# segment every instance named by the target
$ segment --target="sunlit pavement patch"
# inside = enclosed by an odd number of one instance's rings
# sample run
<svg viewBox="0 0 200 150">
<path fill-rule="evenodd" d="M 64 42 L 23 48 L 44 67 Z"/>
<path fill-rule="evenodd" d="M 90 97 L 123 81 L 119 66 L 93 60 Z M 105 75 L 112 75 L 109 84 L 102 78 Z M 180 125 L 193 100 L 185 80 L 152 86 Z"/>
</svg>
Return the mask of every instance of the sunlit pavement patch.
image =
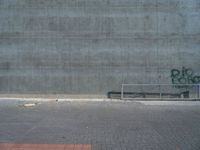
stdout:
<svg viewBox="0 0 200 150">
<path fill-rule="evenodd" d="M 87 144 L 0 144 L 0 150 L 92 150 L 91 145 Z"/>
</svg>

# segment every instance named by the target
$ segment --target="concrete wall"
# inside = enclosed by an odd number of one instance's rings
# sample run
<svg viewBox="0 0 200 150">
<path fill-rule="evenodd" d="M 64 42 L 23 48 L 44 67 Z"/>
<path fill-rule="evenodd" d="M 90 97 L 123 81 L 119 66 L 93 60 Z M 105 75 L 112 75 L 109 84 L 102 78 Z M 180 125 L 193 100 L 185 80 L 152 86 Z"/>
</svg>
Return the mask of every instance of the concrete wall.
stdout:
<svg viewBox="0 0 200 150">
<path fill-rule="evenodd" d="M 200 74 L 200 0 L 0 0 L 0 92 L 4 94 L 75 94 L 104 95 L 109 91 L 115 90 L 119 92 L 121 83 L 171 83 L 170 70 L 176 68 L 181 69 L 182 67 L 191 68 L 196 74 Z"/>
</svg>

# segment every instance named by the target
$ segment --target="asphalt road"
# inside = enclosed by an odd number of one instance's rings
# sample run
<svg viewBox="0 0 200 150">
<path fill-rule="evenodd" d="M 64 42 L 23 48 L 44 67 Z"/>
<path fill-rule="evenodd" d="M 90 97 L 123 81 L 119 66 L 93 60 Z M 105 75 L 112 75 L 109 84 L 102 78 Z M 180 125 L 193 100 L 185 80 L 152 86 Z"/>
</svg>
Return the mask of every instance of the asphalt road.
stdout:
<svg viewBox="0 0 200 150">
<path fill-rule="evenodd" d="M 149 102 L 80 102 L 43 102 L 33 107 L 25 107 L 22 105 L 26 102 L 12 101 L 0 101 L 0 143 L 44 144 L 91 144 L 93 150 L 200 150 L 200 102 L 177 102 L 173 103 Z"/>
</svg>

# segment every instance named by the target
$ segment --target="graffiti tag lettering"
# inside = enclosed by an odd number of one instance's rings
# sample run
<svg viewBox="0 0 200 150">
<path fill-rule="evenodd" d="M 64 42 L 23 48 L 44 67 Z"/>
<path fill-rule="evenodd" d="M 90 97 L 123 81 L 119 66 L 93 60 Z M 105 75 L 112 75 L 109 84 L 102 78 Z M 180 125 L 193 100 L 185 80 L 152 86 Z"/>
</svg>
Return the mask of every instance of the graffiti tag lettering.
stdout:
<svg viewBox="0 0 200 150">
<path fill-rule="evenodd" d="M 190 69 L 183 67 L 182 70 L 174 69 L 171 70 L 171 75 L 172 83 L 175 84 L 200 84 L 200 76 L 198 76 L 194 75 L 194 71 L 191 69 Z"/>
</svg>

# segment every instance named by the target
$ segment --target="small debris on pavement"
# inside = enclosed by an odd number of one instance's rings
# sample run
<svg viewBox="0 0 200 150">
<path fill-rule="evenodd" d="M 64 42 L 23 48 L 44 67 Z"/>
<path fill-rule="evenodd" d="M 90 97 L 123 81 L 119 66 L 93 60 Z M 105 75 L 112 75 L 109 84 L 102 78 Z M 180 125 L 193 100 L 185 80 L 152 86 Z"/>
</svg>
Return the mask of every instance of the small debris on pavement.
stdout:
<svg viewBox="0 0 200 150">
<path fill-rule="evenodd" d="M 32 104 L 25 104 L 22 106 L 27 107 L 33 107 L 37 104 L 33 103 L 30 103 Z"/>
<path fill-rule="evenodd" d="M 34 103 L 27 103 L 20 106 L 27 107 L 33 107 L 41 103 L 36 103 L 38 102 Z"/>
</svg>

